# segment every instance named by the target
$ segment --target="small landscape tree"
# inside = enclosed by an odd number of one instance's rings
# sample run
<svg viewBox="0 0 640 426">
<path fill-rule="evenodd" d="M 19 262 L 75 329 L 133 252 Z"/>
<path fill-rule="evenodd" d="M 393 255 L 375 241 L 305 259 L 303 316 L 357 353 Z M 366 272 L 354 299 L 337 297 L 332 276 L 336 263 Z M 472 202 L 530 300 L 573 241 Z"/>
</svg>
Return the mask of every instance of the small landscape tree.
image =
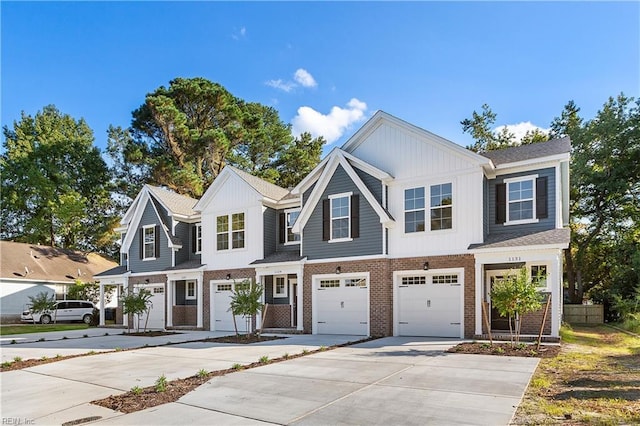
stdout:
<svg viewBox="0 0 640 426">
<path fill-rule="evenodd" d="M 29 298 L 31 305 L 32 318 L 34 318 L 34 324 L 35 322 L 35 318 L 32 314 L 42 314 L 46 312 L 54 311 L 54 323 L 56 320 L 55 308 L 56 304 L 55 295 L 52 294 L 50 297 L 47 292 L 40 292 L 35 296 L 29 296 Z"/>
<path fill-rule="evenodd" d="M 100 291 L 100 285 L 96 282 L 88 282 L 84 283 L 80 280 L 76 280 L 74 285 L 68 288 L 67 299 L 92 301 L 91 302 L 97 305 L 99 301 Z M 104 302 L 106 306 L 111 300 L 116 286 L 104 286 Z"/>
<path fill-rule="evenodd" d="M 261 300 L 263 289 L 261 285 L 245 279 L 243 282 L 234 285 L 234 290 L 231 299 L 229 311 L 232 312 L 234 323 L 234 327 L 236 332 L 236 336 L 239 336 L 235 320 L 235 315 L 241 315 L 245 320 L 247 333 L 253 333 L 252 320 L 257 313 L 262 311 L 263 307 Z"/>
<path fill-rule="evenodd" d="M 129 315 L 135 316 L 135 315 L 139 316 L 145 313 L 147 314 L 144 330 L 146 333 L 146 329 L 151 303 L 150 299 L 152 295 L 150 291 L 146 289 L 140 289 L 137 291 L 128 290 L 120 297 L 123 307 L 123 313 Z M 128 330 L 130 333 L 131 327 L 131 321 L 128 321 Z M 139 324 L 136 324 L 136 331 L 139 331 Z"/>
<path fill-rule="evenodd" d="M 540 274 L 533 279 L 529 275 L 526 268 L 522 268 L 514 274 L 510 272 L 504 280 L 497 281 L 492 285 L 491 292 L 491 297 L 492 305 L 499 311 L 500 315 L 508 317 L 511 342 L 512 346 L 520 342 L 521 318 L 524 314 L 538 310 L 542 306 L 541 302 L 542 296 L 538 288 L 537 283 L 545 277 Z M 512 319 L 515 319 L 515 328 L 512 324 Z"/>
</svg>

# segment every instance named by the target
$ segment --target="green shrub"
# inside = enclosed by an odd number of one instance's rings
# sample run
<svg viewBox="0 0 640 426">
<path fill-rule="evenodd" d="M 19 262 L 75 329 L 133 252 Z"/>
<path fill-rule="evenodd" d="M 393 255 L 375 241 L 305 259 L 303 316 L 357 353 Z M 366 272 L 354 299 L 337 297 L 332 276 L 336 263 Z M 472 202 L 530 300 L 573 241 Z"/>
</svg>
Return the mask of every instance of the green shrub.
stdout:
<svg viewBox="0 0 640 426">
<path fill-rule="evenodd" d="M 241 364 L 237 363 L 235 363 L 234 365 L 233 363 L 232 369 L 236 370 L 240 370 L 244 368 L 243 367 Z"/>
<path fill-rule="evenodd" d="M 17 356 L 13 358 L 14 363 L 15 362 L 19 362 L 22 361 L 22 358 L 19 356 Z"/>
<path fill-rule="evenodd" d="M 204 369 L 200 369 L 197 373 L 197 377 L 202 378 L 207 377 L 209 373 L 208 372 L 208 371 Z"/>
<path fill-rule="evenodd" d="M 167 389 L 167 379 L 165 375 L 163 374 L 156 380 L 155 385 L 155 391 L 159 393 L 165 392 Z"/>
<path fill-rule="evenodd" d="M 138 386 L 133 386 L 130 391 L 135 395 L 140 395 L 143 391 L 143 389 Z"/>
<path fill-rule="evenodd" d="M 269 357 L 265 355 L 265 356 L 260 357 L 259 362 L 264 364 L 269 363 Z"/>
</svg>

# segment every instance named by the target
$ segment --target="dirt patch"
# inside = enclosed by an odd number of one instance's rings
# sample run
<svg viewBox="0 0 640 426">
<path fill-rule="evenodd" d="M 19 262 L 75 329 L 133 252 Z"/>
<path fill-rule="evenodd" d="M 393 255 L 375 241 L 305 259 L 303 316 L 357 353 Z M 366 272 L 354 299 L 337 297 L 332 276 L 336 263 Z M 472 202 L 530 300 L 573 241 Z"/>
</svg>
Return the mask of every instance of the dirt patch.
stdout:
<svg viewBox="0 0 640 426">
<path fill-rule="evenodd" d="M 198 340 L 198 342 L 228 343 L 233 344 L 249 344 L 261 342 L 275 340 L 284 339 L 287 337 L 279 336 L 267 336 L 263 335 L 251 334 L 247 335 L 232 336 L 228 336 L 213 338 L 209 338 Z"/>
<path fill-rule="evenodd" d="M 468 342 L 459 344 L 449 349 L 448 352 L 453 353 L 476 354 L 491 355 L 525 357 L 550 358 L 556 356 L 560 351 L 560 345 L 541 345 L 538 350 L 536 344 L 525 344 L 523 343 L 513 346 L 509 343 L 498 343 L 494 342 L 494 344 L 474 342 Z"/>
<path fill-rule="evenodd" d="M 623 333 L 604 327 L 575 327 L 566 333 L 568 338 L 572 343 L 562 345 L 562 349 L 556 358 L 541 360 L 512 422 L 515 425 L 559 424 L 568 425 L 599 424 L 605 425 L 622 424 L 640 424 L 640 357 L 635 351 L 640 345 L 640 339 L 633 337 L 625 337 Z"/>
<path fill-rule="evenodd" d="M 65 356 L 45 357 L 38 359 L 16 360 L 4 362 L 0 365 L 0 372 L 10 371 L 23 369 L 41 365 L 73 358 L 94 355 L 106 352 L 98 352 L 94 353 L 89 353 L 70 355 Z M 106 351 L 109 352 L 114 352 L 112 351 Z"/>
</svg>

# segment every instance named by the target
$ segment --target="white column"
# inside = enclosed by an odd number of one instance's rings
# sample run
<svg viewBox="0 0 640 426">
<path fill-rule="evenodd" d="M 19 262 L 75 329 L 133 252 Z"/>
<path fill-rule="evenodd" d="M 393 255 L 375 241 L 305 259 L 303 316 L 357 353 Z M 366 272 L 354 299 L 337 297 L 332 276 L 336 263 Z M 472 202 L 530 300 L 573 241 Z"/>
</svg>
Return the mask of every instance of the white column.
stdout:
<svg viewBox="0 0 640 426">
<path fill-rule="evenodd" d="M 262 321 L 263 311 L 261 310 L 259 314 L 256 315 L 256 328 L 257 330 L 262 328 Z M 256 271 L 255 282 L 257 284 L 262 284 L 261 279 L 262 277 L 259 272 Z M 264 310 L 264 306 L 266 298 L 265 289 L 263 285 L 263 289 L 261 299 L 262 304 Z"/>
<path fill-rule="evenodd" d="M 105 310 L 104 289 L 104 284 L 100 281 L 99 288 L 99 299 L 100 303 L 99 312 L 99 326 L 104 326 L 105 324 Z"/>
<path fill-rule="evenodd" d="M 483 322 L 482 311 L 482 304 L 484 299 L 483 288 L 483 283 L 484 279 L 482 269 L 482 264 L 476 258 L 475 267 L 475 331 L 475 335 L 482 335 L 482 326 Z"/>
<path fill-rule="evenodd" d="M 197 280 L 197 328 L 203 328 L 203 301 L 204 297 L 203 290 L 203 273 L 201 273 Z"/>
<path fill-rule="evenodd" d="M 129 289 L 129 278 L 127 277 L 124 278 L 123 287 L 123 292 L 126 292 L 128 295 Z M 128 328 L 128 314 L 125 314 L 123 308 L 123 326 L 127 328 Z"/>
<path fill-rule="evenodd" d="M 166 318 L 166 327 L 173 327 L 172 318 L 173 311 L 172 306 L 173 308 L 173 299 L 174 287 L 175 283 L 172 279 L 168 279 L 167 281 L 165 298 L 166 300 L 166 304 L 167 308 L 166 309 L 167 313 Z"/>
<path fill-rule="evenodd" d="M 561 251 L 554 256 L 547 279 L 551 281 L 551 298 L 552 296 L 551 305 L 551 337 L 559 337 L 559 332 L 561 316 L 562 292 L 562 270 Z"/>
<path fill-rule="evenodd" d="M 303 270 L 301 266 L 296 275 L 297 277 L 297 326 L 296 328 L 299 332 L 304 330 L 303 323 Z"/>
</svg>

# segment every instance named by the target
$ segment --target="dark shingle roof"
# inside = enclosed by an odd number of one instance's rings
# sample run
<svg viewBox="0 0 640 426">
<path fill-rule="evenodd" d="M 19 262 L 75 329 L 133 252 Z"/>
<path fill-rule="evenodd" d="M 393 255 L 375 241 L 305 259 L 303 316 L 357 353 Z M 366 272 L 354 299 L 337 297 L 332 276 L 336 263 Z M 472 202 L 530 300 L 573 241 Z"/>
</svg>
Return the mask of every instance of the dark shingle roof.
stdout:
<svg viewBox="0 0 640 426">
<path fill-rule="evenodd" d="M 200 260 L 189 260 L 184 262 L 183 262 L 173 267 L 169 267 L 165 269 L 163 271 L 179 270 L 196 269 L 200 268 L 205 265 L 201 264 Z"/>
<path fill-rule="evenodd" d="M 118 266 L 116 267 L 108 270 L 95 275 L 93 276 L 95 277 L 110 276 L 121 275 L 127 272 L 127 270 L 126 266 Z"/>
<path fill-rule="evenodd" d="M 476 249 L 521 247 L 557 244 L 563 244 L 568 246 L 570 239 L 570 230 L 566 228 L 542 231 L 535 233 L 509 233 L 493 234 L 488 236 L 484 243 L 472 244 L 467 249 Z"/>
<path fill-rule="evenodd" d="M 497 166 L 502 164 L 516 162 L 566 153 L 569 153 L 571 149 L 571 144 L 569 136 L 559 139 L 555 139 L 545 142 L 536 143 L 497 150 L 489 151 L 479 154 L 490 159 Z"/>
<path fill-rule="evenodd" d="M 302 260 L 304 256 L 300 256 L 298 252 L 276 252 L 262 259 L 257 260 L 251 263 L 252 265 L 265 264 L 286 262 L 290 262 Z"/>
</svg>

